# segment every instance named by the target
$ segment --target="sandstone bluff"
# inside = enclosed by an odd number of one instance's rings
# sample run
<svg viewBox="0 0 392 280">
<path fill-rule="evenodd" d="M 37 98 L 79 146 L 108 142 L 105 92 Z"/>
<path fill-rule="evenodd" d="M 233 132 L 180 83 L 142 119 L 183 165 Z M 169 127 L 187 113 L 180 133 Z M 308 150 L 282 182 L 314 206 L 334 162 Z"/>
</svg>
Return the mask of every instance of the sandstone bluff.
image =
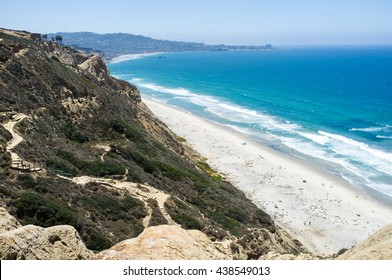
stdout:
<svg viewBox="0 0 392 280">
<path fill-rule="evenodd" d="M 314 258 L 300 243 L 272 221 L 269 215 L 257 207 L 227 181 L 213 176 L 200 167 L 200 156 L 177 141 L 175 135 L 149 111 L 141 101 L 139 90 L 130 83 L 113 78 L 99 56 L 88 56 L 54 42 L 42 40 L 39 34 L 0 29 L 0 207 L 0 259 L 209 259 Z M 391 248 L 387 233 L 381 233 L 367 243 L 360 244 L 359 251 L 372 250 L 374 259 L 378 257 L 375 243 L 381 242 L 383 248 Z M 347 252 L 341 258 L 355 258 L 361 255 Z M 384 249 L 383 258 L 390 256 Z"/>
</svg>

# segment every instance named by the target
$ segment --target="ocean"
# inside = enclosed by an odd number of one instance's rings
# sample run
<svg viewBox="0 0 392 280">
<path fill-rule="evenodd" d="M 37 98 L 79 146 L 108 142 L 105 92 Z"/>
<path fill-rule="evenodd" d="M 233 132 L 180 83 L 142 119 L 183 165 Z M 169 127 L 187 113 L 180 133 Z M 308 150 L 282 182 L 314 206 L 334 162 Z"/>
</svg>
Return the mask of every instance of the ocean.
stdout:
<svg viewBox="0 0 392 280">
<path fill-rule="evenodd" d="M 236 130 L 280 152 L 285 153 L 342 177 L 361 190 L 377 196 L 392 197 L 392 47 L 371 47 L 331 48 L 297 48 L 268 51 L 161 53 L 163 54 L 129 56 L 121 60 L 114 61 L 108 65 L 112 75 L 137 85 L 143 96 L 169 105 L 178 107 L 209 120 Z"/>
</svg>

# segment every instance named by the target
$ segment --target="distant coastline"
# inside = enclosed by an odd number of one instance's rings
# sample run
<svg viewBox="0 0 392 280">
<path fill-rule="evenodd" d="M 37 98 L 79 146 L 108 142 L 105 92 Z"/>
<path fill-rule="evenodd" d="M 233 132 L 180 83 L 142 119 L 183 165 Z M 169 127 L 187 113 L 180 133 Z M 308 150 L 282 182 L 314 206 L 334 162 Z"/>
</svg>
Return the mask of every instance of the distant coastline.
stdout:
<svg viewBox="0 0 392 280">
<path fill-rule="evenodd" d="M 138 35 L 123 33 L 100 34 L 89 32 L 60 32 L 54 33 L 46 34 L 48 38 L 59 36 L 63 38 L 62 43 L 86 53 L 96 53 L 104 57 L 106 61 L 111 61 L 117 57 L 126 55 L 150 53 L 175 52 L 194 51 L 238 51 L 242 50 L 251 51 L 257 51 L 266 50 L 268 51 L 276 49 L 271 44 L 267 43 L 263 45 L 226 45 L 222 44 L 216 45 L 209 45 L 197 42 L 189 42 L 162 40 L 152 38 Z"/>
</svg>

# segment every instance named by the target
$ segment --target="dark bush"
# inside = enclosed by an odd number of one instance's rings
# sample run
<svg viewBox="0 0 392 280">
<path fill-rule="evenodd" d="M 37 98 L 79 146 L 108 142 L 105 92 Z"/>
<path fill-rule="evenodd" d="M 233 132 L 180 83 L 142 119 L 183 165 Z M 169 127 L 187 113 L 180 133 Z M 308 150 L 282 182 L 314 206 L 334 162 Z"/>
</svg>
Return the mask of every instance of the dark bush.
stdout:
<svg viewBox="0 0 392 280">
<path fill-rule="evenodd" d="M 207 210 L 205 209 L 203 212 L 208 215 L 211 219 L 222 226 L 222 228 L 231 232 L 234 233 L 233 230 L 234 230 L 242 225 L 237 221 L 231 218 L 226 216 L 220 212 L 218 212 Z"/>
<path fill-rule="evenodd" d="M 98 251 L 104 250 L 109 248 L 113 245 L 109 238 L 104 234 L 96 229 L 92 229 L 87 232 L 88 235 L 86 239 L 85 237 L 85 243 L 87 248 Z"/>
<path fill-rule="evenodd" d="M 70 163 L 82 172 L 88 175 L 95 176 L 117 175 L 121 175 L 125 173 L 125 168 L 117 163 L 106 161 L 105 162 L 99 161 L 92 161 L 90 162 L 82 160 L 78 158 L 69 152 L 61 149 L 57 149 L 57 155 Z M 50 163 L 53 165 L 53 162 Z"/>
<path fill-rule="evenodd" d="M 71 123 L 67 123 L 62 126 L 62 131 L 66 137 L 72 141 L 80 143 L 88 142 L 89 140 L 87 136 L 79 130 L 72 124 Z"/>
<path fill-rule="evenodd" d="M 23 193 L 16 202 L 16 211 L 18 218 L 22 219 L 29 223 L 44 227 L 47 227 L 66 224 L 74 226 L 77 230 L 80 227 L 77 221 L 77 213 L 73 210 L 65 203 L 57 199 L 53 198 L 47 198 L 38 194 L 29 192 L 27 193 Z"/>
<path fill-rule="evenodd" d="M 249 222 L 249 215 L 242 209 L 238 207 L 231 207 L 225 211 L 225 215 L 234 219 L 240 222 L 240 223 L 244 223 Z"/>
<path fill-rule="evenodd" d="M 9 196 L 11 196 L 12 192 L 13 191 L 9 188 L 5 186 L 1 185 L 0 188 L 0 193 L 8 197 Z"/>
<path fill-rule="evenodd" d="M 75 176 L 78 174 L 78 170 L 74 167 L 68 163 L 63 161 L 64 160 L 50 159 L 45 162 L 45 163 L 49 171 L 53 172 L 57 174 L 63 175 Z"/>
<path fill-rule="evenodd" d="M 18 183 L 19 183 L 25 188 L 33 188 L 36 184 L 36 182 L 34 178 L 29 174 L 21 174 L 17 176 Z"/>
<path fill-rule="evenodd" d="M 183 214 L 172 214 L 172 218 L 184 228 L 187 229 L 192 229 L 201 230 L 202 228 L 202 226 L 197 220 L 190 216 Z"/>
</svg>

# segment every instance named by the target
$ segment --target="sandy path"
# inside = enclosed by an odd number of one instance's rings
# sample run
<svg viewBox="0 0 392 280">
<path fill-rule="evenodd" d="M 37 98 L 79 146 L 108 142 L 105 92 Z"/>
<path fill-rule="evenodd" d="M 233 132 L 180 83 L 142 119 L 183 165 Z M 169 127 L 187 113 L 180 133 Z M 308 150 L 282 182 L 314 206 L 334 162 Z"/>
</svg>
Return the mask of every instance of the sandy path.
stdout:
<svg viewBox="0 0 392 280">
<path fill-rule="evenodd" d="M 227 175 L 228 180 L 241 190 L 257 205 L 271 215 L 274 220 L 312 251 L 319 254 L 329 254 L 336 253 L 343 248 L 349 248 L 383 226 L 392 222 L 392 209 L 381 204 L 357 190 L 342 179 L 323 172 L 300 161 L 296 160 L 253 141 L 236 132 L 209 122 L 178 109 L 170 107 L 148 100 L 144 100 L 150 109 L 176 134 L 185 138 L 192 147 L 208 159 L 208 163 L 219 172 Z"/>
<path fill-rule="evenodd" d="M 102 183 L 110 186 L 114 188 L 124 189 L 128 191 L 132 196 L 144 202 L 146 207 L 148 210 L 148 215 L 144 218 L 143 223 L 144 226 L 147 227 L 149 223 L 151 217 L 152 211 L 147 202 L 148 199 L 152 199 L 156 201 L 161 212 L 167 221 L 169 225 L 174 225 L 176 224 L 171 217 L 167 212 L 164 205 L 167 199 L 171 196 L 155 188 L 148 185 L 141 185 L 136 183 L 128 182 L 117 180 L 101 178 L 92 177 L 88 176 L 82 176 L 80 177 L 69 178 L 67 177 L 62 177 L 62 178 L 73 181 L 75 183 L 80 185 L 84 185 L 91 182 Z"/>
<path fill-rule="evenodd" d="M 136 183 L 126 182 L 125 180 L 128 173 L 128 168 L 124 175 L 124 180 L 117 180 L 84 176 L 71 178 L 60 176 L 59 177 L 69 180 L 81 185 L 91 182 L 102 183 L 115 188 L 125 189 L 136 198 L 144 202 L 148 212 L 148 215 L 144 218 L 142 222 L 145 227 L 147 227 L 151 218 L 152 210 L 148 205 L 147 200 L 150 199 L 156 200 L 159 208 L 162 214 L 168 222 L 169 226 L 176 224 L 166 210 L 164 204 L 170 196 L 159 190 L 147 185 L 140 185 Z M 11 156 L 12 162 L 23 161 L 25 165 L 35 166 L 33 164 L 22 160 L 17 154 L 11 150 L 23 141 L 23 137 L 14 131 L 15 125 L 27 117 L 27 115 L 21 113 L 14 116 L 14 118 L 2 126 L 11 133 L 13 139 L 8 142 L 6 148 L 10 152 Z M 105 151 L 100 157 L 102 162 L 104 159 L 104 155 L 110 150 L 110 146 L 104 144 L 95 146 Z"/>
<path fill-rule="evenodd" d="M 8 121 L 7 123 L 3 125 L 5 129 L 9 131 L 11 134 L 13 138 L 13 139 L 8 142 L 7 145 L 7 150 L 11 150 L 24 140 L 21 136 L 14 131 L 14 129 L 15 125 L 27 117 L 27 115 L 21 113 L 14 116 L 13 120 Z"/>
<path fill-rule="evenodd" d="M 28 117 L 28 116 L 22 113 L 19 113 L 13 117 L 13 119 L 4 124 L 4 128 L 10 132 L 13 138 L 13 139 L 8 142 L 6 146 L 6 150 L 11 154 L 11 168 L 19 169 L 20 168 L 26 168 L 30 170 L 31 171 L 38 171 L 42 169 L 33 165 L 35 164 L 29 162 L 22 159 L 14 152 L 13 153 L 13 148 L 14 148 L 24 140 L 22 136 L 15 132 L 14 128 L 16 124 L 20 122 L 24 119 Z"/>
<path fill-rule="evenodd" d="M 103 163 L 104 161 L 104 157 L 107 153 L 108 152 L 111 150 L 110 146 L 105 144 L 99 144 L 94 147 L 96 147 L 104 150 L 105 152 L 101 154 L 100 158 Z"/>
</svg>

